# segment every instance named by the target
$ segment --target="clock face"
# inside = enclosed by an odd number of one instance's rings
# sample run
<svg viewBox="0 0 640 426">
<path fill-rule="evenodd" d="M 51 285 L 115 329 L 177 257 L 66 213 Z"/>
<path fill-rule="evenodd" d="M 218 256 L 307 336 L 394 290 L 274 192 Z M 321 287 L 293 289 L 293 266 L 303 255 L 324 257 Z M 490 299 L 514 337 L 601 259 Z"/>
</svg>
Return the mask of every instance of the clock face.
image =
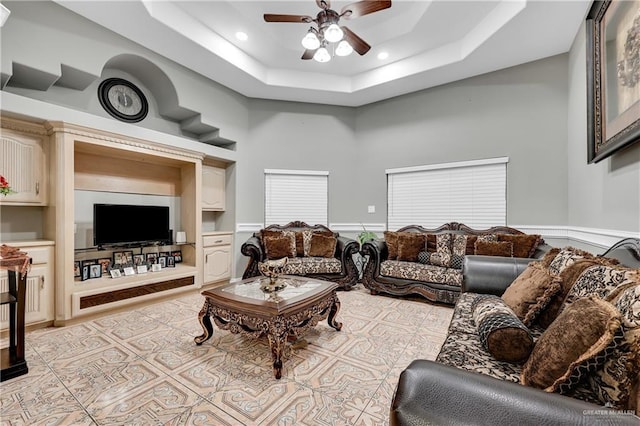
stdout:
<svg viewBox="0 0 640 426">
<path fill-rule="evenodd" d="M 145 118 L 148 112 L 148 103 L 144 95 L 139 88 L 126 80 L 115 78 L 110 78 L 103 81 L 98 88 L 98 97 L 101 104 L 108 113 L 117 119 L 128 122 L 138 122 Z"/>
</svg>

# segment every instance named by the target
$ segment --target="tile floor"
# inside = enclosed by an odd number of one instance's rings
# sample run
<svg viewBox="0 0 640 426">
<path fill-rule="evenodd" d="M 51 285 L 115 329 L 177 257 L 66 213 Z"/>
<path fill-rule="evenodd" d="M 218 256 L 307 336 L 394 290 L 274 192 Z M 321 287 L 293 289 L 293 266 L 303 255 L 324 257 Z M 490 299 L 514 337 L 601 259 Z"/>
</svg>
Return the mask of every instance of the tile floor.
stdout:
<svg viewBox="0 0 640 426">
<path fill-rule="evenodd" d="M 307 348 L 291 350 L 284 364 L 282 380 L 273 378 L 270 351 L 266 339 L 253 340 L 214 328 L 214 336 L 199 347 L 192 339 L 203 332 L 196 317 L 203 302 L 202 296 L 195 294 L 62 328 L 48 328 L 29 332 L 26 337 L 29 374 L 0 384 L 0 425 L 381 425 L 388 424 L 388 412 L 399 374 L 415 358 L 434 359 L 445 337 L 453 309 L 419 301 L 371 295 L 360 285 L 350 292 L 338 292 L 342 307 L 337 317 L 344 325 L 339 333 L 322 322 L 306 336 Z"/>
</svg>

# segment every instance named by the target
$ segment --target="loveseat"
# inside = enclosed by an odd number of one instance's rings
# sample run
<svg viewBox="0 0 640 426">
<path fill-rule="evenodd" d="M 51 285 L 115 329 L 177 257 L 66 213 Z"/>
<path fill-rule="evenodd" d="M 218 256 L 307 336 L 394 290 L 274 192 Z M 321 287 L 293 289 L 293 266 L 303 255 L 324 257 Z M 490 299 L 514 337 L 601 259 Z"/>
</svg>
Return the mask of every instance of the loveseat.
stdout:
<svg viewBox="0 0 640 426">
<path fill-rule="evenodd" d="M 341 236 L 322 225 L 316 225 L 312 226 L 300 221 L 295 221 L 284 225 L 271 225 L 254 234 L 241 247 L 241 253 L 250 258 L 243 275 L 243 279 L 260 275 L 259 266 L 261 262 L 287 257 L 287 263 L 282 271 L 283 274 L 305 276 L 312 278 L 336 282 L 341 290 L 350 290 L 357 282 L 359 273 L 352 256 L 358 252 L 359 244 L 356 240 Z"/>
<path fill-rule="evenodd" d="M 549 248 L 539 235 L 526 234 L 514 228 L 501 226 L 478 231 L 458 222 L 449 222 L 435 229 L 428 229 L 415 225 L 406 226 L 395 232 L 385 232 L 385 238 L 364 242 L 361 252 L 368 259 L 363 274 L 362 283 L 373 294 L 385 293 L 397 296 L 413 294 L 421 295 L 429 300 L 453 305 L 458 298 L 463 281 L 462 266 L 465 255 L 475 255 L 478 242 L 484 251 L 479 252 L 493 255 L 520 258 L 540 258 Z M 414 236 L 424 237 L 422 242 L 418 240 L 414 247 L 402 252 L 401 247 L 393 242 L 398 238 L 410 238 Z M 446 236 L 452 236 L 447 241 Z"/>
<path fill-rule="evenodd" d="M 484 424 L 488 425 L 593 424 L 638 425 L 638 389 L 640 376 L 640 239 L 624 239 L 598 257 L 569 247 L 550 250 L 541 260 L 529 264 L 525 261 L 469 255 L 465 260 L 463 292 L 456 304 L 445 341 L 435 361 L 415 360 L 400 375 L 390 411 L 390 425 Z M 486 334 L 487 319 L 496 312 L 485 315 L 484 306 L 500 306 L 514 296 L 529 298 L 532 303 L 525 306 L 535 317 L 530 317 L 528 329 L 535 342 L 530 353 L 518 362 L 500 360 L 516 335 L 523 336 L 524 330 L 501 321 L 490 325 L 493 330 Z M 506 330 L 506 346 L 488 346 L 491 335 Z M 581 311 L 586 306 L 598 306 L 604 309 L 596 311 Z M 540 285 L 545 279 L 532 279 L 535 273 L 549 278 L 544 286 Z M 591 341 L 584 336 L 595 333 Z M 589 349 L 580 350 L 580 344 Z M 608 326 L 600 329 L 601 322 Z"/>
</svg>

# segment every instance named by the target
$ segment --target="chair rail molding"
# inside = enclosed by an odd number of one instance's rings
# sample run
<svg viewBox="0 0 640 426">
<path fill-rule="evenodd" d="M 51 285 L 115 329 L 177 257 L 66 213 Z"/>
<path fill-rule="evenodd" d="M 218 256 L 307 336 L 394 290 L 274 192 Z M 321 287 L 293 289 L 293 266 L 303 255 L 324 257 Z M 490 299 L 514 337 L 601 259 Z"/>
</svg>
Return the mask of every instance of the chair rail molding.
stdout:
<svg viewBox="0 0 640 426">
<path fill-rule="evenodd" d="M 565 226 L 533 225 L 508 225 L 529 234 L 538 234 L 548 238 L 561 238 L 606 248 L 610 247 L 617 242 L 625 238 L 640 238 L 640 232 L 636 232 L 583 227 Z"/>
</svg>

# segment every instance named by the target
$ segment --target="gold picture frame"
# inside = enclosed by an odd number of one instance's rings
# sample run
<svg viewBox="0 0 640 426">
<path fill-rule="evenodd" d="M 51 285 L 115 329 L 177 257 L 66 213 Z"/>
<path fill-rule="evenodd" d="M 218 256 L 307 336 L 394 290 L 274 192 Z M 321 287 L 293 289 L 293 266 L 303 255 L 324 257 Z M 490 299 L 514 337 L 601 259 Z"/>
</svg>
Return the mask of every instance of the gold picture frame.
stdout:
<svg viewBox="0 0 640 426">
<path fill-rule="evenodd" d="M 603 0 L 593 2 L 586 21 L 587 69 L 587 93 L 588 115 L 587 119 L 588 163 L 597 163 L 623 148 L 640 140 L 640 59 L 640 1 Z"/>
</svg>

